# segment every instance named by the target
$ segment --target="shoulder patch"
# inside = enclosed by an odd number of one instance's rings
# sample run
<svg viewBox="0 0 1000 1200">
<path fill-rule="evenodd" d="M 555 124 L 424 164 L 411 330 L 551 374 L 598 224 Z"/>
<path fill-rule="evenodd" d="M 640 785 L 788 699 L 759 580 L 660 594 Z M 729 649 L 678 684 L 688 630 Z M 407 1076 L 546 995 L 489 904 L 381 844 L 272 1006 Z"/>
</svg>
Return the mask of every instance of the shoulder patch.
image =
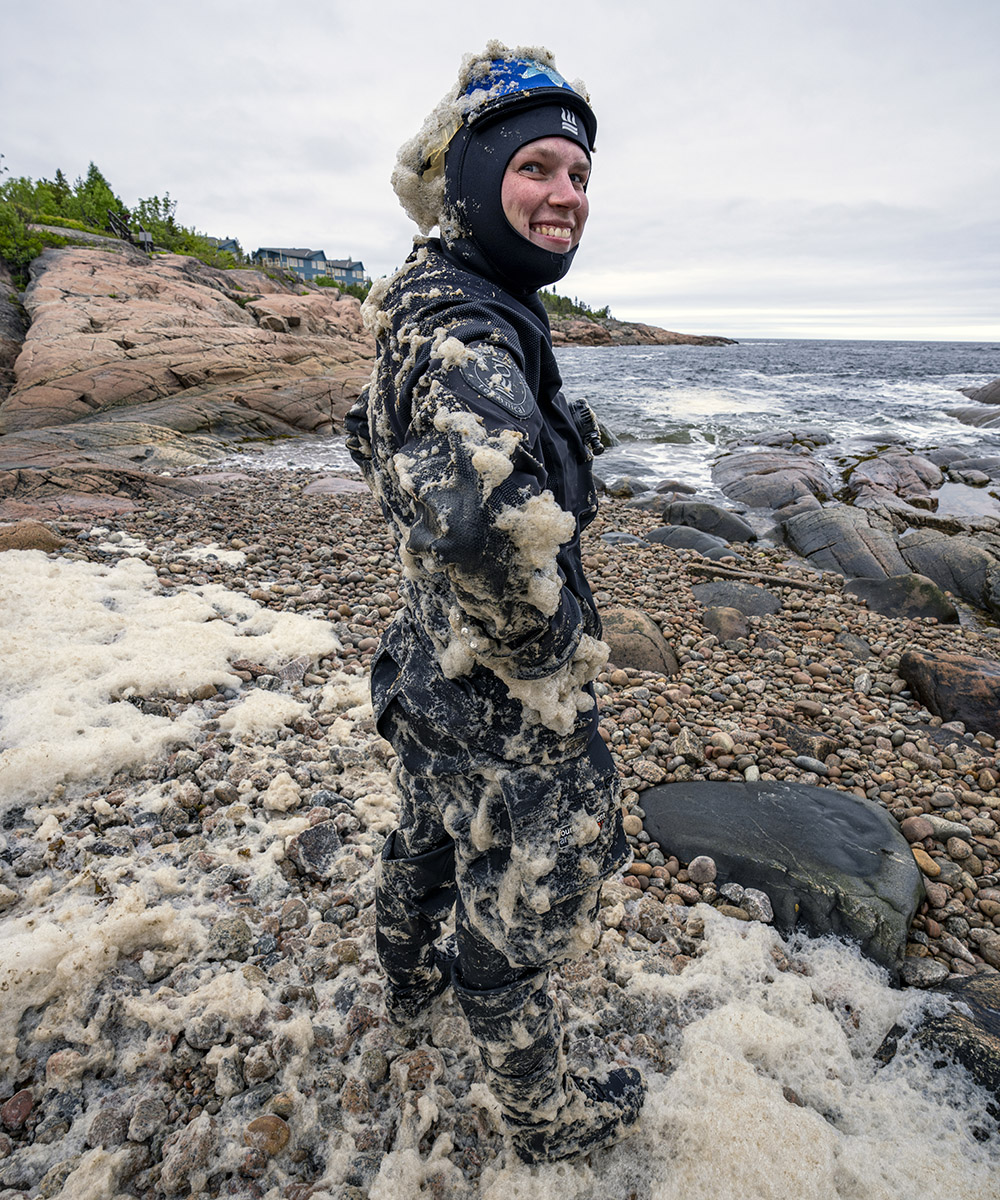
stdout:
<svg viewBox="0 0 1000 1200">
<path fill-rule="evenodd" d="M 523 419 L 531 415 L 535 407 L 535 401 L 518 366 L 509 351 L 486 342 L 474 342 L 468 347 L 475 354 L 460 368 L 462 377 L 470 387 L 485 398 L 496 403 L 516 417 Z"/>
</svg>

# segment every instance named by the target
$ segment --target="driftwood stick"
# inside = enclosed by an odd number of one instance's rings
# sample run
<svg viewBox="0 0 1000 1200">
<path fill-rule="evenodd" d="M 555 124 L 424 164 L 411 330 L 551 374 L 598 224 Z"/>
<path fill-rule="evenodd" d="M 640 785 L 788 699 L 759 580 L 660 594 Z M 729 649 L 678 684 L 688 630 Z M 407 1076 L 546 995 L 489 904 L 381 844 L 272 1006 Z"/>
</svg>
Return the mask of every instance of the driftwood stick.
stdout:
<svg viewBox="0 0 1000 1200">
<path fill-rule="evenodd" d="M 791 577 L 718 566 L 711 563 L 688 563 L 687 568 L 690 572 L 743 582 L 753 582 L 783 586 L 809 591 L 820 592 L 825 590 L 823 585 L 804 581 Z"/>
</svg>

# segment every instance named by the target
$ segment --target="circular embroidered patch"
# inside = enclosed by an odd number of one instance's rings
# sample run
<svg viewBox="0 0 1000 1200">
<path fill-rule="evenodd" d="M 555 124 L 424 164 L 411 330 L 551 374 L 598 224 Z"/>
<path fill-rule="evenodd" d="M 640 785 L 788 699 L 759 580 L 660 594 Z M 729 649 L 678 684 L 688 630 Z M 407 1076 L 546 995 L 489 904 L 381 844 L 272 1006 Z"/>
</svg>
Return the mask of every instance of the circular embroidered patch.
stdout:
<svg viewBox="0 0 1000 1200">
<path fill-rule="evenodd" d="M 498 404 L 513 415 L 522 419 L 526 418 L 534 411 L 535 401 L 513 357 L 509 351 L 485 342 L 476 342 L 468 346 L 476 355 L 461 367 L 461 376 L 477 393 Z"/>
</svg>

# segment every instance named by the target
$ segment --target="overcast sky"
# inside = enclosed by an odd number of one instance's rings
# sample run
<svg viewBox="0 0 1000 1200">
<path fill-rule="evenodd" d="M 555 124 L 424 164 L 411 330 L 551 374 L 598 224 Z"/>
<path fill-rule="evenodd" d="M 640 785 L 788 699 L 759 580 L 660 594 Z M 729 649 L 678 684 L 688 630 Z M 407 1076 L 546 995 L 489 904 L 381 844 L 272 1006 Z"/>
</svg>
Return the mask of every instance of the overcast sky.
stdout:
<svg viewBox="0 0 1000 1200">
<path fill-rule="evenodd" d="M 169 191 L 181 222 L 209 234 L 236 236 L 248 252 L 262 245 L 304 246 L 361 260 L 374 278 L 405 258 L 414 231 L 388 184 L 396 152 L 457 77 L 461 56 L 490 40 L 549 46 L 564 76 L 586 80 L 600 125 L 587 232 L 563 291 L 620 316 L 677 330 L 734 336 L 851 337 L 1000 341 L 1000 0 L 661 0 L 608 0 L 403 3 L 329 0 L 172 0 L 157 4 L 104 0 L 35 0 L 4 4 L 0 19 L 0 150 L 12 175 L 78 177 L 93 159 L 125 203 Z"/>
</svg>

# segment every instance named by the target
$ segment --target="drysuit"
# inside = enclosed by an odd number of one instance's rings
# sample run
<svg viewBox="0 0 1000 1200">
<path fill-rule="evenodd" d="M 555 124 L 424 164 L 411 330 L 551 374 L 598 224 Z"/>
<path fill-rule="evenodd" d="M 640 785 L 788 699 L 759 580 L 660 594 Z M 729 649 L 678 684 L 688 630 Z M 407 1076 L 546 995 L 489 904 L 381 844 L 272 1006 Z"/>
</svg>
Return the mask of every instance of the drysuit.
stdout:
<svg viewBox="0 0 1000 1200">
<path fill-rule="evenodd" d="M 442 911 L 454 901 L 456 877 L 467 932 L 498 950 L 514 969 L 536 969 L 586 949 L 600 884 L 627 861 L 615 767 L 597 729 L 597 710 L 588 676 L 600 661 L 600 623 L 580 559 L 580 533 L 597 512 L 589 447 L 561 391 L 544 309 L 535 296 L 517 298 L 453 260 L 433 239 L 417 250 L 382 302 L 385 318 L 373 386 L 347 420 L 351 446 L 400 543 L 404 608 L 387 631 L 372 664 L 372 693 L 378 727 L 398 752 L 402 819 L 392 852 L 403 859 L 443 849 L 433 864 Z M 550 564 L 536 560 L 535 538 L 555 549 Z M 387 934 L 379 954 L 392 956 L 392 937 Z"/>
<path fill-rule="evenodd" d="M 376 898 L 376 947 L 386 978 L 386 1007 L 396 1023 L 414 1022 L 449 983 L 453 984 L 518 1155 L 529 1162 L 565 1157 L 611 1143 L 634 1124 L 645 1093 L 639 1072 L 621 1067 L 598 1078 L 567 1073 L 560 1026 L 548 985 L 548 967 L 594 945 L 601 883 L 623 866 L 630 854 L 622 826 L 618 776 L 599 731 L 593 681 L 606 658 L 597 611 L 581 565 L 580 534 L 596 513 L 588 427 L 565 401 L 538 287 L 562 277 L 575 253 L 549 253 L 518 233 L 506 219 L 501 200 L 502 173 L 517 147 L 546 138 L 570 139 L 589 155 L 597 125 L 587 104 L 546 62 L 506 58 L 478 64 L 467 90 L 487 100 L 447 131 L 442 239 L 419 239 L 407 263 L 366 302 L 366 319 L 376 334 L 377 358 L 371 384 L 347 418 L 348 445 L 381 506 L 399 548 L 403 607 L 384 635 L 372 664 L 372 700 L 378 729 L 394 748 L 402 818 L 382 850 Z M 455 910 L 455 946 L 440 945 L 441 923 Z"/>
</svg>

